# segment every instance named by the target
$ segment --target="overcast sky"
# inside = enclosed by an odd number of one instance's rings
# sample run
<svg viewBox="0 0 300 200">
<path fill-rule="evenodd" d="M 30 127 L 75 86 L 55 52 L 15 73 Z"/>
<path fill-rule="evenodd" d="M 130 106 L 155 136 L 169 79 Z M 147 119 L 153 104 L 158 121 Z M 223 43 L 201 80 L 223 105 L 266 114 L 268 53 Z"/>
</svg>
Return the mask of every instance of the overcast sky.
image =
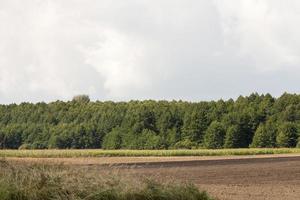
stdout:
<svg viewBox="0 0 300 200">
<path fill-rule="evenodd" d="M 78 94 L 88 94 L 92 99 L 120 101 L 134 99 L 179 99 L 193 101 L 235 97 L 241 94 L 247 95 L 253 92 L 268 93 L 277 96 L 285 92 L 300 93 L 300 1 L 292 0 L 134 0 L 0 0 L 0 103 L 50 101 L 58 99 L 67 100 Z"/>
</svg>

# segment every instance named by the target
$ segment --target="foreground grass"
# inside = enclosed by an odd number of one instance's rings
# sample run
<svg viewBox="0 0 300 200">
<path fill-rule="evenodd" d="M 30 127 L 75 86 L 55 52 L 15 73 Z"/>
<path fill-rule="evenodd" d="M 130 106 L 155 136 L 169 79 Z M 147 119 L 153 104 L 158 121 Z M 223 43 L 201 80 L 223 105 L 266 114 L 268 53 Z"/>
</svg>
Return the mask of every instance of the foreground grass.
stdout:
<svg viewBox="0 0 300 200">
<path fill-rule="evenodd" d="M 65 150 L 0 150 L 0 157 L 23 157 L 46 158 L 54 158 L 65 157 L 63 158 L 72 157 L 112 157 L 116 156 L 120 157 L 141 156 L 187 156 L 218 156 L 241 155 L 254 155 L 277 154 L 300 153 L 300 148 L 279 148 L 275 149 L 271 148 L 266 148 L 258 149 L 252 148 L 254 149 L 219 149 L 215 150 L 207 149 L 183 150 L 112 150 L 90 149 L 85 149 L 77 150 L 79 149 Z"/>
<path fill-rule="evenodd" d="M 102 174 L 77 170 L 60 166 L 34 165 L 19 165 L 11 164 L 4 160 L 0 160 L 0 199 L 3 200 L 212 200 L 205 192 L 201 192 L 194 186 L 190 184 L 163 184 L 146 179 L 142 181 L 121 178 L 115 175 L 107 174 Z"/>
</svg>

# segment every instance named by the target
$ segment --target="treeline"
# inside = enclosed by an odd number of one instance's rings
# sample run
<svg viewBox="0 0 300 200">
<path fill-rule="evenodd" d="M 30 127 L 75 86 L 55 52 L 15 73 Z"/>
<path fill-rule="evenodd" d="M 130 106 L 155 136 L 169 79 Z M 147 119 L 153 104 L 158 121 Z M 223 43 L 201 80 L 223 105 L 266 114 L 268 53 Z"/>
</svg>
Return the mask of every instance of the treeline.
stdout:
<svg viewBox="0 0 300 200">
<path fill-rule="evenodd" d="M 35 104 L 27 103 L 4 105 L 0 105 L 0 148 L 23 149 L 66 148 L 94 148 L 117 149 L 163 149 L 186 148 L 234 148 L 257 147 L 293 147 L 300 146 L 299 138 L 300 126 L 300 95 L 284 93 L 280 98 L 275 98 L 268 94 L 264 95 L 252 94 L 247 97 L 241 96 L 235 100 L 202 102 L 164 101 L 155 101 L 149 100 L 145 101 L 115 102 L 90 102 L 88 96 L 79 96 L 68 102 L 57 101 L 49 103 L 39 103 Z"/>
</svg>

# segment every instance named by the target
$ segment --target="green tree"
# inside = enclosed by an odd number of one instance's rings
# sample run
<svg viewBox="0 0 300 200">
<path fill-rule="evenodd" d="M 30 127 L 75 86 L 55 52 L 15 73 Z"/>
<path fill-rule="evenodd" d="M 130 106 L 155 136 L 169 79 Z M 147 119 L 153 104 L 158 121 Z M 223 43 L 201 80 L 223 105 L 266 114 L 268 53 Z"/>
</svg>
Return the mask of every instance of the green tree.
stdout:
<svg viewBox="0 0 300 200">
<path fill-rule="evenodd" d="M 103 142 L 103 148 L 106 149 L 120 149 L 122 144 L 122 136 L 124 133 L 122 128 L 118 127 L 119 128 L 114 128 L 112 131 L 105 135 Z"/>
<path fill-rule="evenodd" d="M 4 105 L 0 105 L 0 148 L 9 148 L 18 149 L 22 144 L 22 148 L 101 148 L 102 146 L 110 148 L 127 148 L 131 149 L 152 148 L 162 149 L 175 148 L 195 148 L 200 147 L 219 148 L 223 147 L 232 148 L 254 147 L 265 147 L 282 146 L 294 147 L 297 140 L 300 120 L 300 95 L 284 93 L 280 98 L 273 98 L 270 94 L 262 95 L 254 93 L 247 97 L 240 96 L 237 100 L 230 99 L 226 101 L 222 100 L 205 102 L 161 101 L 145 100 L 147 101 L 113 102 L 90 101 L 89 97 L 85 95 L 74 97 L 73 101 L 58 101 L 47 103 L 27 103 Z M 224 134 L 219 133 L 223 131 L 211 131 L 217 129 L 212 121 L 216 121 L 223 126 Z M 289 125 L 282 126 L 280 130 L 276 130 L 277 124 L 293 123 L 294 128 L 288 128 Z"/>
<path fill-rule="evenodd" d="M 91 102 L 90 101 L 90 99 L 88 95 L 76 95 L 78 96 L 74 96 L 73 99 L 74 102 L 85 103 Z"/>
<path fill-rule="evenodd" d="M 223 127 L 222 123 L 215 121 L 213 121 L 210 125 L 206 131 L 204 138 L 204 146 L 207 148 L 213 149 L 222 148 L 224 143 L 225 133 L 224 127 Z"/>
<path fill-rule="evenodd" d="M 297 128 L 294 123 L 289 122 L 285 122 L 279 127 L 278 134 L 276 140 L 278 148 L 279 147 L 295 147 L 297 143 L 298 134 L 297 132 Z"/>
<path fill-rule="evenodd" d="M 231 126 L 227 129 L 225 139 L 224 148 L 237 148 L 241 146 L 240 141 L 241 131 L 238 125 L 235 125 Z"/>
<path fill-rule="evenodd" d="M 182 128 L 182 134 L 184 139 L 188 139 L 193 142 L 200 143 L 203 141 L 203 137 L 204 133 L 207 128 L 208 124 L 207 113 L 206 115 L 207 110 L 206 106 L 203 104 L 201 104 L 194 107 L 192 107 L 192 111 L 185 114 L 183 127 Z"/>
<path fill-rule="evenodd" d="M 277 127 L 276 123 L 275 123 L 271 121 L 268 121 L 265 123 L 260 124 L 255 133 L 253 139 L 251 146 L 252 147 L 260 147 L 258 148 L 267 147 L 269 148 L 277 146 L 276 145 L 276 139 Z"/>
<path fill-rule="evenodd" d="M 160 137 L 153 131 L 148 129 L 144 129 L 137 139 L 137 148 L 142 149 L 158 149 L 160 144 Z"/>
</svg>

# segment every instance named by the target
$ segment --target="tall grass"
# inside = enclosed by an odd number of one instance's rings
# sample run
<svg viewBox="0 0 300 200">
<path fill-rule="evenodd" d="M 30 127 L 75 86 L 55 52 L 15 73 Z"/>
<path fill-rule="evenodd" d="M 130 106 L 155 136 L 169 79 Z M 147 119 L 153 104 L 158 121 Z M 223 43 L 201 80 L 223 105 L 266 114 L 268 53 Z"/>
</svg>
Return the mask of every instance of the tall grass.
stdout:
<svg viewBox="0 0 300 200">
<path fill-rule="evenodd" d="M 125 179 L 109 174 L 103 175 L 95 173 L 76 170 L 62 166 L 32 165 L 13 165 L 4 160 L 0 160 L 0 199 L 3 200 L 212 200 L 205 192 L 201 192 L 194 186 L 190 184 L 163 184 L 146 179 L 142 181 Z"/>
<path fill-rule="evenodd" d="M 253 148 L 249 149 L 218 149 L 214 150 L 210 149 L 205 149 L 183 150 L 112 150 L 90 149 L 85 149 L 77 150 L 79 149 L 65 150 L 51 150 L 53 149 L 45 150 L 0 150 L 0 157 L 33 157 L 37 158 L 46 157 L 82 157 L 111 157 L 118 156 L 122 157 L 139 156 L 217 156 L 240 155 L 252 155 L 275 154 L 300 153 L 300 148 L 277 148 L 279 149 L 271 148 Z"/>
</svg>

